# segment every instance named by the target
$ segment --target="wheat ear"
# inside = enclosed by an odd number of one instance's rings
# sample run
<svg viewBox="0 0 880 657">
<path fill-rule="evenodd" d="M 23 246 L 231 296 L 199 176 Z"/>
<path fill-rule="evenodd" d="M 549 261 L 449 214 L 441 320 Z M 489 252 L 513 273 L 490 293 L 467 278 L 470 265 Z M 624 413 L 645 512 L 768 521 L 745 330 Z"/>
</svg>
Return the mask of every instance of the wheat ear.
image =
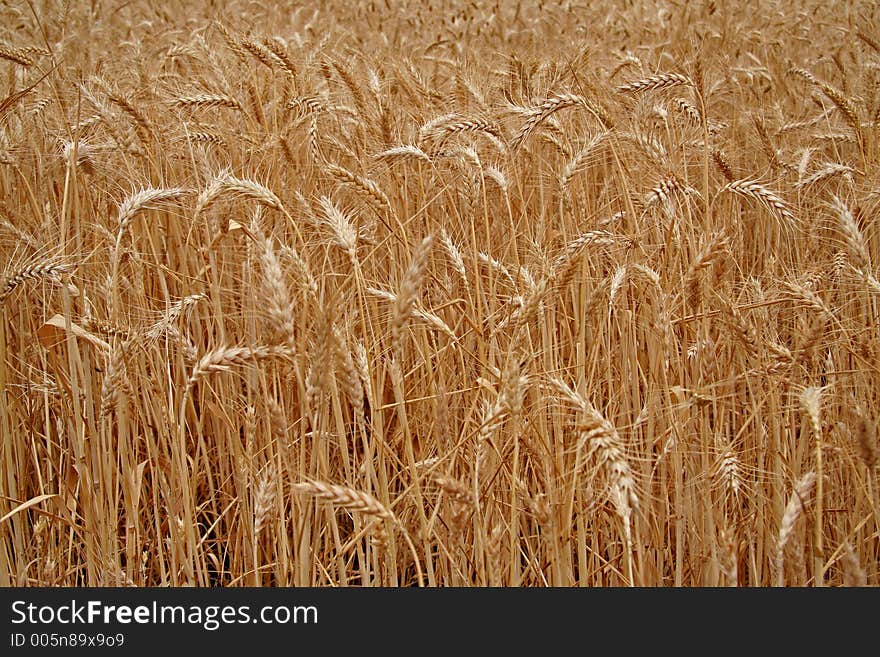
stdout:
<svg viewBox="0 0 880 657">
<path fill-rule="evenodd" d="M 664 73 L 651 76 L 634 81 L 617 87 L 617 91 L 621 93 L 630 93 L 671 88 L 672 87 L 686 85 L 693 85 L 693 82 L 685 75 L 674 73 Z"/>
<path fill-rule="evenodd" d="M 562 93 L 546 99 L 536 106 L 526 110 L 526 120 L 511 143 L 514 148 L 518 148 L 537 127 L 550 116 L 561 110 L 575 106 L 588 107 L 587 101 L 581 96 L 570 93 Z"/>
<path fill-rule="evenodd" d="M 0 288 L 0 305 L 6 300 L 19 285 L 29 280 L 35 280 L 47 278 L 57 278 L 62 274 L 70 272 L 72 267 L 68 265 L 54 261 L 49 260 L 29 263 L 13 271 L 5 276 L 3 285 Z"/>
<path fill-rule="evenodd" d="M 796 220 L 787 203 L 773 191 L 756 180 L 743 179 L 731 182 L 722 187 L 719 192 L 729 192 L 759 201 L 763 205 L 777 217 L 790 225 L 794 224 Z"/>
<path fill-rule="evenodd" d="M 810 501 L 813 490 L 816 484 L 816 474 L 808 471 L 796 484 L 787 503 L 780 526 L 777 542 L 775 558 L 775 563 L 777 575 L 777 586 L 784 586 L 784 554 L 785 548 L 793 533 L 795 526 L 805 507 Z"/>
<path fill-rule="evenodd" d="M 433 241 L 433 236 L 429 235 L 423 239 L 414 251 L 410 264 L 405 274 L 398 293 L 395 298 L 392 313 L 392 321 L 393 351 L 396 358 L 400 358 L 402 354 L 402 346 L 403 330 L 411 315 L 417 299 Z"/>
<path fill-rule="evenodd" d="M 196 363 L 186 384 L 185 393 L 191 390 L 198 381 L 209 374 L 228 371 L 235 366 L 245 366 L 254 362 L 275 357 L 290 358 L 295 354 L 290 348 L 278 346 L 266 346 L 244 347 L 235 346 L 233 347 L 220 347 L 206 354 Z"/>
<path fill-rule="evenodd" d="M 424 579 L 417 551 L 408 533 L 403 525 L 393 512 L 368 493 L 344 486 L 317 481 L 308 481 L 291 485 L 295 492 L 306 494 L 352 511 L 360 513 L 381 520 L 387 520 L 400 530 L 406 541 L 413 557 L 417 576 L 420 586 L 424 586 Z"/>
</svg>

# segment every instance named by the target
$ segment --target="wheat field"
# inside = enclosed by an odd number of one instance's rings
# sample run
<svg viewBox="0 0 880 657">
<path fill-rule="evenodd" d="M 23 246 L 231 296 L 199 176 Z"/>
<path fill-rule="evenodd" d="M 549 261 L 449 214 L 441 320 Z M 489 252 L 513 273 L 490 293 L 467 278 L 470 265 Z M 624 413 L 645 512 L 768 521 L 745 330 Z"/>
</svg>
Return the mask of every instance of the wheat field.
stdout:
<svg viewBox="0 0 880 657">
<path fill-rule="evenodd" d="M 880 8 L 873 2 L 806 0 L 731 2 L 417 1 L 192 2 L 15 0 L 0 5 L 0 524 L 0 586 L 872 586 L 880 583 L 878 396 L 880 380 Z"/>
</svg>

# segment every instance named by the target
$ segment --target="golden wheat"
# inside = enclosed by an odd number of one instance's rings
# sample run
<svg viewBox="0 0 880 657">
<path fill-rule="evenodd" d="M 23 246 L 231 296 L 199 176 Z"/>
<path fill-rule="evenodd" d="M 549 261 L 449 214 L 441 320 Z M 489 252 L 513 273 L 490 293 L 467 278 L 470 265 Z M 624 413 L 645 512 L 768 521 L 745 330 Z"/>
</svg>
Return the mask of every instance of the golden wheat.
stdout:
<svg viewBox="0 0 880 657">
<path fill-rule="evenodd" d="M 388 3 L 329 0 L 288 11 L 279 3 L 194 1 L 163 9 L 134 0 L 110 15 L 101 3 L 0 3 L 0 75 L 0 402 L 0 585 L 275 586 L 875 586 L 880 584 L 880 446 L 878 442 L 880 202 L 880 22 L 870 1 L 665 4 L 659 15 L 644 3 L 458 0 Z"/>
</svg>

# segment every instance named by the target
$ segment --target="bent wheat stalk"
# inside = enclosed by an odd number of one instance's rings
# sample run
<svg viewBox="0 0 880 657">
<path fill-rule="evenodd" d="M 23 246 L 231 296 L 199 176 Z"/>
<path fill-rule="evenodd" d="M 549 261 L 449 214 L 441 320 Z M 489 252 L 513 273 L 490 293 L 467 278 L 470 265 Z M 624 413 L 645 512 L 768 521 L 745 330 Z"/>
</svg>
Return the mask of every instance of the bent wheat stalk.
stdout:
<svg viewBox="0 0 880 657">
<path fill-rule="evenodd" d="M 424 588 L 424 578 L 417 552 L 407 530 L 393 512 L 372 496 L 365 492 L 344 486 L 317 481 L 308 481 L 291 485 L 294 491 L 324 500 L 348 510 L 376 518 L 390 521 L 392 525 L 400 530 L 411 552 L 416 570 L 419 586 Z"/>
</svg>

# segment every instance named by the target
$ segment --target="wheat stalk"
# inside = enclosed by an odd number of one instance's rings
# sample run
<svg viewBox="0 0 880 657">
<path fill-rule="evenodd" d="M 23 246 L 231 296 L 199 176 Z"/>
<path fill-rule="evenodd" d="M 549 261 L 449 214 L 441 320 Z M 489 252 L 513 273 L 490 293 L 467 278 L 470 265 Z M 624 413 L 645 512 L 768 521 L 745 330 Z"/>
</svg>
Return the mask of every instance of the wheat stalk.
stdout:
<svg viewBox="0 0 880 657">
<path fill-rule="evenodd" d="M 328 162 L 325 166 L 326 171 L 341 184 L 352 189 L 381 215 L 385 213 L 394 216 L 394 211 L 390 199 L 373 180 L 355 174 L 341 166 Z"/>
<path fill-rule="evenodd" d="M 388 520 L 399 526 L 399 521 L 389 509 L 371 495 L 365 492 L 348 487 L 319 481 L 309 481 L 292 484 L 291 488 L 298 493 L 305 494 L 331 503 L 351 511 L 383 520 Z"/>
<path fill-rule="evenodd" d="M 758 181 L 749 179 L 742 179 L 725 184 L 718 192 L 729 192 L 759 201 L 765 207 L 775 216 L 791 225 L 795 224 L 796 220 L 787 203 L 776 193 Z"/>
<path fill-rule="evenodd" d="M 188 96 L 182 96 L 175 98 L 172 102 L 176 105 L 181 107 L 200 108 L 229 108 L 244 111 L 242 104 L 237 100 L 229 95 L 217 94 L 209 94 L 205 93 Z"/>
<path fill-rule="evenodd" d="M 832 195 L 832 207 L 837 217 L 839 226 L 845 238 L 848 251 L 854 266 L 862 272 L 870 272 L 872 268 L 870 255 L 864 238 L 852 213 L 844 202 L 837 195 Z"/>
<path fill-rule="evenodd" d="M 854 407 L 851 411 L 853 426 L 851 430 L 857 454 L 870 470 L 880 461 L 880 441 L 878 437 L 877 425 L 863 409 Z"/>
<path fill-rule="evenodd" d="M 345 251 L 352 263 L 356 266 L 357 258 L 356 252 L 358 240 L 358 232 L 349 215 L 341 210 L 326 196 L 322 196 L 317 203 L 325 221 L 332 231 L 335 238 L 334 243 Z"/>
<path fill-rule="evenodd" d="M 185 396 L 195 385 L 201 379 L 211 374 L 228 371 L 233 367 L 247 366 L 259 361 L 271 358 L 293 358 L 294 352 L 287 347 L 275 346 L 256 346 L 252 347 L 236 346 L 230 347 L 222 346 L 204 354 L 195 365 L 186 383 Z"/>
<path fill-rule="evenodd" d="M 784 551 L 794 531 L 797 522 L 806 506 L 810 503 L 813 490 L 816 484 L 816 473 L 808 472 L 798 480 L 790 496 L 783 515 L 778 535 L 775 556 L 775 564 L 777 576 L 777 586 L 784 586 Z"/>
<path fill-rule="evenodd" d="M 221 188 L 223 189 L 256 201 L 276 210 L 284 212 L 284 206 L 279 197 L 266 186 L 258 182 L 249 179 L 239 178 L 228 173 L 218 179 Z"/>
<path fill-rule="evenodd" d="M 31 262 L 9 272 L 3 278 L 3 283 L 0 287 L 0 304 L 4 303 L 17 287 L 28 280 L 55 279 L 73 270 L 72 266 L 64 263 L 52 260 L 41 260 L 39 261 Z"/>
<path fill-rule="evenodd" d="M 472 491 L 467 485 L 456 479 L 445 475 L 435 474 L 433 479 L 441 489 L 453 503 L 467 506 L 473 508 L 475 505 Z"/>
<path fill-rule="evenodd" d="M 663 73 L 654 75 L 631 82 L 617 87 L 618 93 L 631 93 L 672 88 L 678 86 L 687 85 L 692 86 L 693 82 L 685 75 L 674 73 Z"/>
<path fill-rule="evenodd" d="M 295 81 L 297 76 L 296 69 L 286 49 L 285 45 L 278 37 L 264 40 L 262 45 L 268 50 L 267 54 L 272 62 L 278 65 L 284 71 L 291 80 Z"/>
<path fill-rule="evenodd" d="M 285 276 L 281 267 L 280 261 L 275 251 L 273 241 L 263 235 L 257 220 L 258 215 L 255 215 L 252 225 L 252 230 L 259 241 L 259 257 L 263 274 L 263 280 L 269 318 L 276 335 L 281 337 L 290 349 L 294 349 L 295 342 L 294 305 L 287 288 Z"/>
<path fill-rule="evenodd" d="M 830 163 L 822 167 L 806 178 L 798 182 L 797 187 L 804 188 L 812 186 L 836 176 L 844 176 L 851 180 L 855 169 L 847 165 L 836 163 Z"/>
<path fill-rule="evenodd" d="M 560 393 L 565 401 L 575 406 L 581 413 L 577 423 L 578 439 L 578 453 L 586 449 L 588 457 L 595 457 L 598 466 L 604 470 L 608 478 L 611 499 L 618 515 L 624 523 L 625 538 L 631 551 L 632 545 L 632 515 L 639 507 L 639 498 L 632 470 L 624 450 L 622 441 L 615 427 L 589 402 L 560 379 L 551 379 L 550 384 Z M 630 581 L 633 573 L 629 573 Z"/>
<path fill-rule="evenodd" d="M 273 464 L 266 467 L 260 478 L 253 496 L 254 514 L 254 531 L 255 537 L 258 537 L 266 526 L 271 521 L 276 509 L 277 485 L 276 481 L 277 473 Z"/>
<path fill-rule="evenodd" d="M 419 142 L 438 142 L 441 146 L 449 137 L 465 132 L 476 132 L 489 136 L 495 142 L 501 141 L 501 133 L 499 128 L 488 121 L 480 119 L 467 118 L 454 114 L 439 117 L 423 125 L 419 131 Z"/>
<path fill-rule="evenodd" d="M 446 253 L 453 268 L 460 278 L 465 287 L 469 285 L 467 273 L 463 257 L 459 249 L 452 240 L 444 228 L 441 228 L 441 236 L 440 240 L 444 250 Z"/>
<path fill-rule="evenodd" d="M 609 132 L 600 132 L 595 135 L 568 160 L 562 170 L 559 177 L 560 188 L 567 192 L 572 177 L 577 173 L 583 171 L 587 164 L 589 158 L 593 153 L 598 145 L 608 136 Z"/>
<path fill-rule="evenodd" d="M 361 373 L 353 358 L 347 343 L 340 329 L 334 325 L 332 329 L 334 350 L 334 360 L 338 366 L 337 377 L 341 389 L 353 410 L 356 423 L 362 427 L 366 426 L 364 398 L 364 391 Z"/>
<path fill-rule="evenodd" d="M 409 144 L 405 144 L 387 149 L 374 155 L 374 159 L 391 163 L 408 159 L 430 163 L 431 159 L 430 156 L 417 146 Z"/>
<path fill-rule="evenodd" d="M 848 542 L 844 542 L 844 548 L 841 559 L 843 563 L 843 568 L 844 574 L 843 585 L 847 587 L 863 587 L 867 586 L 867 575 L 852 547 Z"/>
<path fill-rule="evenodd" d="M 146 209 L 151 209 L 157 205 L 178 199 L 188 192 L 182 188 L 154 188 L 150 187 L 133 192 L 118 205 L 116 223 L 118 232 L 121 233 L 125 231 L 138 213 Z"/>
<path fill-rule="evenodd" d="M 35 62 L 26 53 L 19 49 L 10 48 L 2 45 L 0 45 L 0 58 L 10 61 L 26 68 L 32 66 Z"/>
<path fill-rule="evenodd" d="M 422 240 L 414 251 L 410 263 L 402 280 L 398 294 L 394 298 L 391 320 L 393 352 L 396 358 L 402 357 L 402 349 L 403 330 L 411 315 L 417 299 L 433 242 L 433 236 L 429 235 Z"/>
<path fill-rule="evenodd" d="M 581 96 L 571 93 L 563 93 L 547 98 L 537 105 L 526 110 L 525 114 L 527 119 L 511 143 L 514 148 L 518 148 L 538 126 L 552 115 L 564 109 L 577 106 L 588 107 L 587 101 Z"/>
</svg>

